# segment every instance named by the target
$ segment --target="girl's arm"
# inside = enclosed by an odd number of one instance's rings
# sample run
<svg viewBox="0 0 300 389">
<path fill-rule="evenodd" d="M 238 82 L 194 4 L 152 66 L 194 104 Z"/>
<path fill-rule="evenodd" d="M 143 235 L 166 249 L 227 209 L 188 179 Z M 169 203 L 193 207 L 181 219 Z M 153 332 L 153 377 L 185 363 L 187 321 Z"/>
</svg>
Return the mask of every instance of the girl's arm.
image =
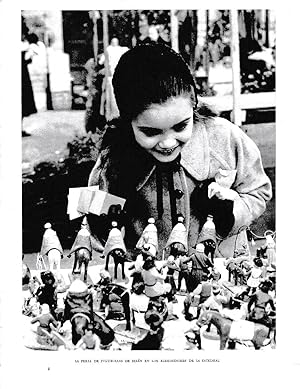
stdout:
<svg viewBox="0 0 300 389">
<path fill-rule="evenodd" d="M 228 174 L 233 176 L 231 182 L 226 185 L 220 185 L 220 193 L 216 193 L 216 197 L 222 200 L 226 199 L 233 202 L 233 209 L 234 223 L 229 235 L 235 234 L 243 227 L 248 226 L 264 212 L 266 208 L 266 202 L 270 200 L 272 196 L 272 192 L 271 183 L 263 168 L 260 151 L 254 142 L 237 126 L 221 118 L 216 118 L 214 124 L 214 130 L 211 134 L 210 147 L 213 159 L 222 165 L 222 169 Z"/>
<path fill-rule="evenodd" d="M 266 202 L 272 198 L 271 182 L 264 172 L 260 152 L 254 142 L 243 133 L 239 141 L 236 146 L 238 155 L 236 180 L 232 189 L 239 195 L 233 200 L 233 211 L 235 222 L 231 232 L 236 232 L 243 226 L 248 226 L 264 212 L 266 208 Z"/>
</svg>

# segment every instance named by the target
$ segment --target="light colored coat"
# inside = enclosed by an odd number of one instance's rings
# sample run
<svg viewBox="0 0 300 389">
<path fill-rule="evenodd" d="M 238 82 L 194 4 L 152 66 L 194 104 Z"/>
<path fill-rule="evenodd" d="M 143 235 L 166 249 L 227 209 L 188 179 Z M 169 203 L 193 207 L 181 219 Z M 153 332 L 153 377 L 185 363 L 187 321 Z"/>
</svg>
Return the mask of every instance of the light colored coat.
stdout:
<svg viewBox="0 0 300 389">
<path fill-rule="evenodd" d="M 271 184 L 263 169 L 260 153 L 254 142 L 238 127 L 226 120 L 218 117 L 202 122 L 195 123 L 191 139 L 186 143 L 182 150 L 179 170 L 173 172 L 174 188 L 182 191 L 184 195 L 176 201 L 176 211 L 184 215 L 188 236 L 189 247 L 195 247 L 202 227 L 199 220 L 199 211 L 201 214 L 201 202 L 197 203 L 196 190 L 202 187 L 207 180 L 214 179 L 224 187 L 233 189 L 239 195 L 233 204 L 234 224 L 228 236 L 218 241 L 216 255 L 224 257 L 233 256 L 234 250 L 248 245 L 245 229 L 249 225 L 265 211 L 266 201 L 271 200 Z M 160 254 L 165 246 L 172 229 L 171 210 L 167 182 L 163 180 L 163 204 L 164 210 L 163 217 L 158 221 L 156 181 L 156 166 L 154 162 L 150 170 L 148 164 L 142 179 L 136 185 L 135 199 L 127 199 L 125 207 L 132 224 L 126 227 L 125 240 L 127 247 L 134 247 L 146 224 L 149 217 L 155 217 L 158 233 Z M 98 160 L 90 175 L 89 185 L 99 185 L 101 189 L 110 192 L 113 180 L 118 180 L 118 173 L 113 177 L 107 173 L 107 164 L 100 168 L 100 163 L 103 155 L 107 154 L 107 150 L 101 150 Z M 122 196 L 122 192 L 113 194 Z"/>
</svg>

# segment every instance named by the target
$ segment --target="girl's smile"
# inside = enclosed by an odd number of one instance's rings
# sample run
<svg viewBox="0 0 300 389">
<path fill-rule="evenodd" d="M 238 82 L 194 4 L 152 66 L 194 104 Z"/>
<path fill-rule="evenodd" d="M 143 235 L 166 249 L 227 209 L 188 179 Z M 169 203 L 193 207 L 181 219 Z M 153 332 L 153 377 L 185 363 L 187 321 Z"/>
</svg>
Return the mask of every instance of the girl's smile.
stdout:
<svg viewBox="0 0 300 389">
<path fill-rule="evenodd" d="M 165 103 L 157 104 L 151 104 L 149 108 L 142 112 L 136 119 L 132 121 L 132 126 L 135 138 L 138 144 L 160 162 L 170 162 L 176 159 L 180 153 L 185 143 L 191 138 L 193 127 L 193 110 L 191 101 L 189 95 L 182 95 L 168 99 Z"/>
</svg>

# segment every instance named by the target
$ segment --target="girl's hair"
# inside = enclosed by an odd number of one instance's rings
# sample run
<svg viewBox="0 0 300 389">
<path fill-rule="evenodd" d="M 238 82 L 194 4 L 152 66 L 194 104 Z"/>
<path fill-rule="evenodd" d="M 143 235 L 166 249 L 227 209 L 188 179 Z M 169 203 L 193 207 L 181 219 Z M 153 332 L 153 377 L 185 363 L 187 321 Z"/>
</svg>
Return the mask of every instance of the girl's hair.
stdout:
<svg viewBox="0 0 300 389">
<path fill-rule="evenodd" d="M 114 92 L 120 113 L 120 117 L 109 122 L 105 128 L 101 144 L 101 162 L 100 169 L 107 165 L 109 176 L 116 179 L 109 190 L 127 198 L 135 192 L 136 183 L 143 179 L 145 171 L 153 166 L 153 157 L 138 145 L 134 137 L 131 121 L 135 118 L 152 104 L 165 102 L 171 97 L 182 95 L 188 95 L 194 105 L 194 122 L 207 121 L 217 115 L 208 105 L 199 102 L 197 108 L 197 99 L 196 86 L 192 75 L 187 65 L 181 56 L 164 44 L 152 43 L 137 46 L 122 55 L 114 72 L 113 81 Z M 115 161 L 110 165 L 108 161 Z"/>
<path fill-rule="evenodd" d="M 183 57 L 164 44 L 150 43 L 149 44 L 139 45 L 128 51 L 121 57 L 115 71 L 113 78 L 113 83 L 114 91 L 121 118 L 129 120 L 133 120 L 142 112 L 154 103 L 160 104 L 166 102 L 169 98 L 181 95 L 189 95 L 195 108 L 197 101 L 196 85 L 192 75 Z"/>
</svg>

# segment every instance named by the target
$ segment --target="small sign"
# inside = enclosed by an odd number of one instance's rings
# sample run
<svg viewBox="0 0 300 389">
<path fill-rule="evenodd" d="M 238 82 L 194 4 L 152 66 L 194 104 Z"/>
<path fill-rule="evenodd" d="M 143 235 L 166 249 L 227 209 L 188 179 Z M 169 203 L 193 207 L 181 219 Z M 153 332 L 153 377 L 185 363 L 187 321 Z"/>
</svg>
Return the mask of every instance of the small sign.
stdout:
<svg viewBox="0 0 300 389">
<path fill-rule="evenodd" d="M 69 188 L 68 203 L 67 213 L 68 213 L 70 220 L 83 216 L 85 214 L 91 213 L 99 216 L 104 213 L 107 214 L 110 206 L 113 205 L 120 205 L 122 209 L 126 201 L 125 199 L 111 194 L 107 192 L 99 190 L 98 186 L 92 186 L 88 187 Z"/>
</svg>

